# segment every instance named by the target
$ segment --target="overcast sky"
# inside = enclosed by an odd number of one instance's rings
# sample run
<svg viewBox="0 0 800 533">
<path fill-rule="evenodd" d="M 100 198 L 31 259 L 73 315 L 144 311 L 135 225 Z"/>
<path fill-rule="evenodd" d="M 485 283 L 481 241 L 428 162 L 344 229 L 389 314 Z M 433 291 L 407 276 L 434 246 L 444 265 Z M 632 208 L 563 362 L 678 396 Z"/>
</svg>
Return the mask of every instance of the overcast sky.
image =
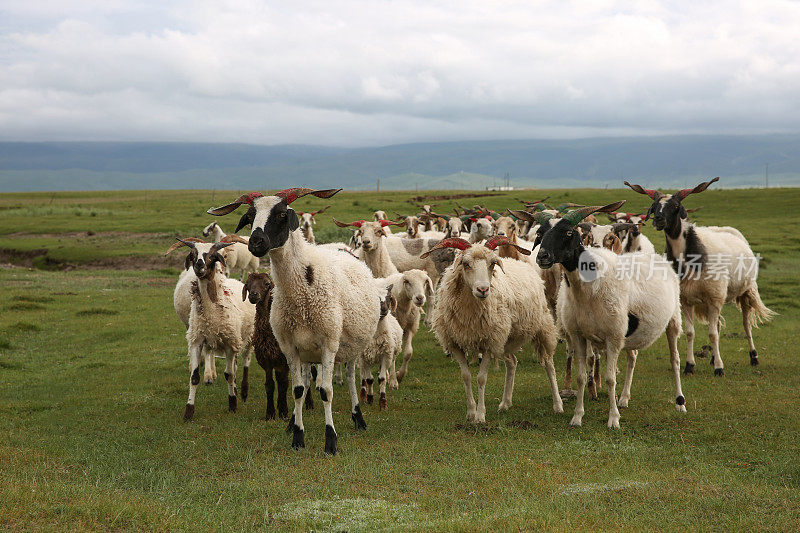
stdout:
<svg viewBox="0 0 800 533">
<path fill-rule="evenodd" d="M 800 2 L 761 0 L 749 2 L 689 1 L 484 2 L 390 1 L 197 1 L 176 2 L 133 0 L 64 1 L 0 0 L 0 140 L 146 140 L 323 144 L 353 146 L 441 140 L 538 138 L 680 133 L 755 133 L 800 131 Z"/>
</svg>

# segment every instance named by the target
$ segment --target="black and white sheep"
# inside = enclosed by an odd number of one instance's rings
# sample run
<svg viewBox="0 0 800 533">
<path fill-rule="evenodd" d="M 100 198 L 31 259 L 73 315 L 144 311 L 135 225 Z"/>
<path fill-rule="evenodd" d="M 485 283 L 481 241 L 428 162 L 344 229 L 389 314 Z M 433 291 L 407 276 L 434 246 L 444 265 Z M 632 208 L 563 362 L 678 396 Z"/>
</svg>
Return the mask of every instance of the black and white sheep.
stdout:
<svg viewBox="0 0 800 533">
<path fill-rule="evenodd" d="M 605 378 L 610 402 L 608 428 L 618 428 L 620 417 L 616 395 L 617 358 L 622 349 L 629 351 L 625 382 L 619 405 L 626 406 L 630 396 L 630 389 L 637 350 L 650 346 L 666 329 L 676 390 L 676 408 L 683 413 L 686 409 L 680 378 L 680 366 L 677 342 L 681 328 L 678 278 L 663 258 L 654 254 L 635 253 L 619 256 L 604 248 L 584 248 L 575 226 L 586 216 L 594 212 L 616 210 L 624 201 L 604 206 L 585 207 L 566 214 L 543 235 L 536 261 L 542 269 L 548 269 L 557 264 L 562 265 L 565 278 L 560 289 L 557 307 L 559 325 L 566 333 L 575 352 L 578 368 L 577 376 L 578 390 L 576 406 L 571 425 L 581 426 L 584 412 L 584 391 L 587 380 L 586 369 L 588 346 L 592 345 L 596 354 L 605 354 L 606 364 Z"/>
<path fill-rule="evenodd" d="M 291 370 L 295 404 L 292 424 L 292 448 L 303 448 L 305 444 L 302 411 L 306 389 L 302 363 L 321 363 L 321 375 L 318 386 L 324 407 L 326 428 L 325 453 L 337 454 L 337 434 L 334 427 L 332 411 L 334 362 L 347 362 L 347 376 L 351 398 L 351 416 L 357 429 L 366 429 L 359 403 L 354 364 L 364 352 L 375 334 L 380 314 L 380 293 L 368 268 L 348 254 L 312 245 L 306 242 L 299 230 L 299 220 L 296 213 L 289 205 L 299 197 L 309 194 L 322 198 L 330 198 L 342 189 L 319 191 L 301 188 L 283 190 L 269 197 L 259 193 L 246 193 L 230 204 L 209 210 L 212 215 L 224 215 L 247 203 L 250 209 L 240 218 L 239 227 L 252 225 L 248 249 L 259 258 L 269 253 L 274 287 L 270 323 L 281 349 L 286 356 Z"/>
<path fill-rule="evenodd" d="M 697 226 L 687 220 L 687 211 L 681 202 L 688 196 L 705 191 L 711 184 L 719 180 L 718 176 L 691 189 L 683 189 L 672 195 L 623 182 L 636 192 L 649 196 L 653 201 L 647 216 L 652 215 L 655 228 L 665 233 L 667 257 L 681 279 L 681 301 L 686 324 L 687 348 L 687 359 L 685 373 L 693 373 L 695 365 L 693 345 L 695 316 L 702 322 L 708 323 L 709 337 L 713 353 L 712 362 L 717 376 L 724 376 L 724 366 L 719 349 L 719 337 L 722 324 L 721 311 L 725 303 L 735 303 L 742 313 L 743 327 L 749 344 L 751 365 L 759 365 L 758 355 L 752 336 L 752 326 L 770 319 L 774 314 L 761 300 L 757 284 L 758 262 L 748 242 L 739 231 L 731 227 Z"/>
</svg>

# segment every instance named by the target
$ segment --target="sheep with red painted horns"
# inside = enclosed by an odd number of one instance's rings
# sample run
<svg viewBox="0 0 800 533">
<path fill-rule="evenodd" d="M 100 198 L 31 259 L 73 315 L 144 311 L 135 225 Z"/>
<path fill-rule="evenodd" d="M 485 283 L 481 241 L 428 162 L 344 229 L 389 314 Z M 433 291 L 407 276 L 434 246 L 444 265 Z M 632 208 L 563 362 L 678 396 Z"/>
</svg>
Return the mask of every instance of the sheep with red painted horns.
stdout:
<svg viewBox="0 0 800 533">
<path fill-rule="evenodd" d="M 332 416 L 333 372 L 335 362 L 347 363 L 347 376 L 351 399 L 351 416 L 357 429 L 366 429 L 359 402 L 359 392 L 355 382 L 354 364 L 363 353 L 375 335 L 380 315 L 380 292 L 369 269 L 362 263 L 348 254 L 309 244 L 299 230 L 299 219 L 290 204 L 298 198 L 310 194 L 320 198 L 330 198 L 342 189 L 320 190 L 294 187 L 269 196 L 258 193 L 245 194 L 230 204 L 207 211 L 213 215 L 226 215 L 245 203 L 250 206 L 239 222 L 239 228 L 252 225 L 248 249 L 259 258 L 269 253 L 274 284 L 270 323 L 278 343 L 290 366 L 295 402 L 293 418 L 290 424 L 292 435 L 292 448 L 305 448 L 304 427 L 302 414 L 303 398 L 307 392 L 303 372 L 303 363 L 321 363 L 321 375 L 318 384 L 325 414 L 325 453 L 337 454 L 338 440 Z"/>
<path fill-rule="evenodd" d="M 724 366 L 719 349 L 719 334 L 723 323 L 721 312 L 726 303 L 735 303 L 742 313 L 744 331 L 749 343 L 751 365 L 759 365 L 758 355 L 752 336 L 752 326 L 770 319 L 775 313 L 766 307 L 761 299 L 757 283 L 758 265 L 757 259 L 745 237 L 734 227 L 697 226 L 687 220 L 687 210 L 682 203 L 687 196 L 702 192 L 720 178 L 716 177 L 691 189 L 683 189 L 674 194 L 665 194 L 657 190 L 650 190 L 625 182 L 628 187 L 641 194 L 649 196 L 653 201 L 646 217 L 653 216 L 654 228 L 665 233 L 667 257 L 680 277 L 680 295 L 683 312 L 686 321 L 687 355 L 685 374 L 693 374 L 695 365 L 693 345 L 695 315 L 702 322 L 708 323 L 709 337 L 713 351 L 712 362 L 716 376 L 724 376 Z"/>
<path fill-rule="evenodd" d="M 547 307 L 542 279 L 530 263 L 507 258 L 501 260 L 495 251 L 497 246 L 510 244 L 506 237 L 494 237 L 482 245 L 474 245 L 462 239 L 447 239 L 438 244 L 435 249 L 448 247 L 458 249 L 453 264 L 446 269 L 436 293 L 432 319 L 433 331 L 442 348 L 453 356 L 460 366 L 467 399 L 467 421 L 474 423 L 485 423 L 485 387 L 489 369 L 493 361 L 504 361 L 506 368 L 506 379 L 499 411 L 511 408 L 517 362 L 516 353 L 527 343 L 532 342 L 549 379 L 555 413 L 564 412 L 558 389 L 553 362 L 553 354 L 556 344 L 556 332 L 553 318 Z M 478 404 L 473 396 L 471 375 L 468 365 L 468 356 L 483 354 L 477 379 L 478 389 Z M 520 253 L 529 254 L 528 250 L 520 247 Z"/>
<path fill-rule="evenodd" d="M 223 272 L 225 261 L 220 251 L 231 243 L 204 243 L 180 239 L 175 248 L 186 245 L 190 249 L 184 264 L 186 270 L 193 269 L 196 279 L 190 281 L 191 307 L 186 338 L 189 346 L 190 366 L 190 391 L 184 414 L 184 420 L 191 420 L 194 414 L 196 388 L 200 381 L 199 371 L 200 359 L 205 350 L 208 359 L 215 352 L 224 354 L 226 359 L 225 377 L 228 384 L 229 411 L 237 411 L 236 373 L 238 364 L 237 355 L 242 354 L 245 375 L 249 371 L 251 340 L 254 324 L 255 306 L 240 299 L 243 283 L 226 277 Z M 243 388 L 241 397 L 246 400 L 247 393 Z"/>
</svg>

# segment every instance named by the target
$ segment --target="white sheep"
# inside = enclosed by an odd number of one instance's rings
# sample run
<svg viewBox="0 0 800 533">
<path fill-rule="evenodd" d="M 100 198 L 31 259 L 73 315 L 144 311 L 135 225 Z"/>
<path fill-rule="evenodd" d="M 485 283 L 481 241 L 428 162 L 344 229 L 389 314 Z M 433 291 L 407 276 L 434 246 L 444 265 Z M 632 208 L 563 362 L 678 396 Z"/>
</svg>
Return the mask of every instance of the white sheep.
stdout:
<svg viewBox="0 0 800 533">
<path fill-rule="evenodd" d="M 532 342 L 541 362 L 545 367 L 551 387 L 554 412 L 563 412 L 563 405 L 559 394 L 553 363 L 553 353 L 556 343 L 556 331 L 552 316 L 547 307 L 542 280 L 529 263 L 509 259 L 501 260 L 493 250 L 498 244 L 509 244 L 506 238 L 492 238 L 485 246 L 474 246 L 462 239 L 448 239 L 438 244 L 436 248 L 451 247 L 460 249 L 452 265 L 445 270 L 442 281 L 437 291 L 432 320 L 434 333 L 442 348 L 453 356 L 459 364 L 467 398 L 467 420 L 474 423 L 485 423 L 485 387 L 490 364 L 501 359 L 506 365 L 506 379 L 499 411 L 511 408 L 517 359 L 516 354 L 524 344 Z M 466 354 L 483 354 L 478 375 L 478 401 L 477 406 L 472 391 L 471 375 Z"/>
<path fill-rule="evenodd" d="M 387 238 L 383 230 L 386 226 L 399 224 L 385 220 L 370 222 L 362 220 L 352 222 L 348 224 L 339 221 L 333 217 L 334 224 L 340 227 L 347 228 L 351 227 L 360 230 L 360 239 L 361 245 L 357 256 L 362 259 L 375 277 L 386 277 L 398 272 L 390 257 L 386 244 Z"/>
<path fill-rule="evenodd" d="M 260 266 L 260 261 L 248 251 L 247 244 L 247 239 L 234 234 L 229 235 L 224 233 L 216 222 L 213 222 L 204 228 L 203 235 L 207 237 L 212 236 L 214 243 L 225 242 L 231 242 L 235 245 L 226 248 L 223 252 L 223 256 L 225 260 L 226 275 L 230 276 L 233 271 L 241 270 L 241 279 L 244 280 L 247 275 L 252 272 L 257 272 Z"/>
<path fill-rule="evenodd" d="M 316 225 L 315 216 L 324 212 L 332 206 L 329 205 L 317 211 L 307 212 L 298 211 L 297 213 L 300 218 L 300 227 L 303 235 L 309 243 L 313 244 L 316 243 L 312 225 Z"/>
<path fill-rule="evenodd" d="M 758 262 L 749 244 L 739 231 L 731 227 L 708 227 L 696 226 L 687 220 L 687 211 L 681 203 L 690 194 L 703 192 L 711 184 L 717 181 L 718 177 L 700 184 L 692 189 L 683 189 L 672 195 L 645 189 L 638 185 L 625 184 L 635 191 L 649 196 L 653 201 L 647 215 L 653 215 L 653 223 L 657 230 L 664 231 L 666 240 L 666 255 L 679 275 L 683 313 L 686 320 L 687 358 L 685 373 L 689 374 L 694 372 L 695 361 L 693 348 L 695 314 L 700 321 L 708 323 L 709 337 L 713 353 L 712 361 L 716 376 L 724 376 L 724 366 L 719 349 L 719 336 L 722 323 L 721 312 L 724 304 L 735 302 L 742 312 L 743 328 L 749 344 L 751 365 L 758 365 L 758 354 L 753 341 L 751 328 L 759 322 L 769 320 L 774 314 L 761 300 L 757 284 Z"/>
<path fill-rule="evenodd" d="M 571 425 L 580 426 L 584 412 L 584 391 L 587 379 L 586 366 L 588 346 L 593 345 L 595 352 L 604 354 L 606 359 L 605 379 L 610 403 L 608 428 L 618 428 L 620 417 L 616 396 L 617 361 L 620 350 L 628 350 L 628 360 L 625 383 L 619 405 L 627 407 L 637 351 L 646 348 L 656 341 L 666 329 L 676 390 L 676 407 L 681 413 L 686 411 L 680 376 L 680 365 L 677 343 L 681 330 L 678 278 L 663 258 L 653 254 L 636 253 L 619 256 L 604 248 L 584 248 L 575 226 L 586 216 L 594 212 L 611 211 L 622 205 L 624 201 L 604 206 L 585 207 L 565 214 L 544 234 L 536 260 L 541 268 L 547 269 L 558 263 L 564 268 L 565 281 L 561 286 L 557 306 L 558 320 L 574 348 L 578 366 L 578 392 L 576 406 Z"/>
<path fill-rule="evenodd" d="M 241 353 L 246 374 L 250 361 L 250 353 L 255 315 L 255 306 L 241 299 L 243 283 L 224 276 L 218 267 L 220 263 L 224 266 L 224 260 L 220 251 L 231 243 L 206 244 L 189 241 L 179 241 L 191 249 L 185 260 L 185 269 L 192 268 L 197 278 L 191 282 L 191 308 L 186 338 L 189 346 L 190 362 L 190 384 L 189 395 L 184 414 L 184 420 L 191 420 L 194 414 L 196 388 L 200 381 L 199 372 L 200 359 L 204 349 L 209 355 L 218 352 L 226 356 L 225 378 L 228 384 L 229 410 L 235 412 L 237 408 L 237 394 L 235 382 L 237 366 L 237 355 Z"/>
<path fill-rule="evenodd" d="M 418 330 L 423 306 L 425 306 L 428 298 L 433 295 L 433 283 L 427 273 L 418 269 L 412 269 L 377 280 L 385 288 L 391 288 L 391 293 L 396 302 L 396 308 L 393 313 L 402 329 L 403 334 L 402 339 L 403 362 L 399 371 L 392 371 L 389 380 L 389 385 L 396 388 L 408 372 L 408 366 L 413 354 L 413 339 Z"/>
<path fill-rule="evenodd" d="M 469 242 L 473 244 L 478 243 L 487 239 L 493 234 L 493 219 L 489 216 L 484 216 L 486 217 L 471 218 L 472 222 L 469 235 Z"/>
<path fill-rule="evenodd" d="M 192 303 L 191 288 L 193 282 L 197 280 L 196 276 L 193 269 L 188 269 L 181 272 L 173 292 L 173 304 L 177 315 L 183 323 L 185 328 L 188 329 Z M 211 385 L 217 376 L 215 361 L 213 355 L 204 349 L 204 381 L 207 385 Z M 165 253 L 165 256 L 169 255 L 172 251 L 185 245 L 181 242 L 173 244 Z M 195 242 L 204 243 L 205 241 L 195 238 L 189 237 L 183 240 Z M 224 275 L 222 264 L 217 265 L 220 275 Z M 187 353 L 187 357 L 191 358 L 191 354 Z"/>
<path fill-rule="evenodd" d="M 371 365 L 378 364 L 380 368 L 378 376 L 379 388 L 379 410 L 383 411 L 388 410 L 388 404 L 386 391 L 387 379 L 390 373 L 394 373 L 395 358 L 402 345 L 403 337 L 403 331 L 393 313 L 396 309 L 397 303 L 392 294 L 392 287 L 383 287 L 379 286 L 385 297 L 381 298 L 380 313 L 380 318 L 375 335 L 365 351 L 359 359 L 361 382 L 361 401 L 372 405 L 374 396 L 373 389 L 374 379 L 371 372 Z"/>
<path fill-rule="evenodd" d="M 349 254 L 308 244 L 300 233 L 298 216 L 289 204 L 300 197 L 309 194 L 328 199 L 342 189 L 315 191 L 311 189 L 296 188 L 281 191 L 271 197 L 249 192 L 226 206 L 208 210 L 212 215 L 226 215 L 245 203 L 251 206 L 240 220 L 240 226 L 252 224 L 249 248 L 257 258 L 270 253 L 271 276 L 275 284 L 270 319 L 270 325 L 291 369 L 295 400 L 294 416 L 291 424 L 293 448 L 305 448 L 302 403 L 306 390 L 301 363 L 321 363 L 321 373 L 318 383 L 325 414 L 325 453 L 337 454 L 337 435 L 334 427 L 332 411 L 334 362 L 346 362 L 351 401 L 351 416 L 357 429 L 367 429 L 359 404 L 359 392 L 356 387 L 354 364 L 363 353 L 375 335 L 380 315 L 380 293 L 368 268 Z"/>
</svg>

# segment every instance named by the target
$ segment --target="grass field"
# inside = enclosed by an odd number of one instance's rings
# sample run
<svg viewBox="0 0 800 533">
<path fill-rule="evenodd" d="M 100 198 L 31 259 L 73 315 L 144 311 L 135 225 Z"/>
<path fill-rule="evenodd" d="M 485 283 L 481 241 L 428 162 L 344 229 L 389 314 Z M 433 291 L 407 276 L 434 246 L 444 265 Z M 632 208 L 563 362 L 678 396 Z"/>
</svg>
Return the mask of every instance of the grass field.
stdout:
<svg viewBox="0 0 800 533">
<path fill-rule="evenodd" d="M 759 281 L 764 302 L 781 315 L 754 332 L 762 366 L 751 367 L 737 309 L 728 306 L 721 344 L 727 377 L 715 378 L 707 360 L 699 359 L 696 374 L 682 380 L 689 413 L 680 416 L 673 407 L 673 387 L 664 338 L 639 355 L 630 407 L 622 412 L 621 431 L 606 429 L 608 403 L 604 387 L 599 402 L 588 401 L 582 429 L 568 426 L 575 400 L 565 401 L 565 414 L 554 415 L 544 372 L 527 350 L 521 355 L 512 410 L 496 414 L 502 387 L 502 371 L 492 370 L 487 388 L 487 426 L 466 427 L 463 388 L 456 363 L 444 356 L 427 330 L 418 335 L 409 375 L 397 391 L 389 391 L 389 413 L 378 413 L 377 404 L 364 409 L 369 431 L 356 434 L 350 421 L 347 389 L 335 386 L 334 413 L 341 452 L 334 458 L 323 455 L 324 423 L 321 409 L 306 412 L 306 450 L 290 451 L 284 422 L 264 422 L 263 371 L 253 362 L 251 395 L 236 414 L 228 414 L 224 381 L 198 389 L 195 421 L 182 423 L 188 378 L 184 331 L 172 308 L 172 292 L 182 257 L 159 258 L 176 236 L 197 235 L 212 218 L 204 210 L 233 200 L 238 191 L 196 191 L 0 194 L 0 263 L 0 275 L 0 527 L 12 530 L 68 529 L 225 530 L 497 530 L 515 529 L 714 530 L 796 530 L 800 524 L 800 377 L 797 358 L 800 270 L 800 189 L 708 191 L 686 201 L 687 207 L 706 206 L 695 217 L 702 224 L 729 224 L 740 228 L 764 259 Z M 341 220 L 367 219 L 376 208 L 410 213 L 409 193 L 342 193 L 330 200 L 304 199 L 295 202 L 299 211 L 334 205 L 317 223 L 320 240 L 341 239 L 349 234 L 330 223 L 330 214 Z M 622 190 L 523 191 L 460 201 L 464 206 L 479 202 L 495 209 L 519 205 L 513 197 L 600 204 L 625 197 L 628 212 L 647 208 L 644 197 Z M 564 349 L 560 344 L 556 353 L 559 382 L 563 381 Z M 664 239 L 649 226 L 645 231 L 660 250 Z M 238 216 L 219 219 L 226 230 L 232 231 Z M 705 343 L 706 328 L 698 327 L 698 346 Z M 439 200 L 437 210 L 446 211 L 452 202 Z"/>
</svg>

